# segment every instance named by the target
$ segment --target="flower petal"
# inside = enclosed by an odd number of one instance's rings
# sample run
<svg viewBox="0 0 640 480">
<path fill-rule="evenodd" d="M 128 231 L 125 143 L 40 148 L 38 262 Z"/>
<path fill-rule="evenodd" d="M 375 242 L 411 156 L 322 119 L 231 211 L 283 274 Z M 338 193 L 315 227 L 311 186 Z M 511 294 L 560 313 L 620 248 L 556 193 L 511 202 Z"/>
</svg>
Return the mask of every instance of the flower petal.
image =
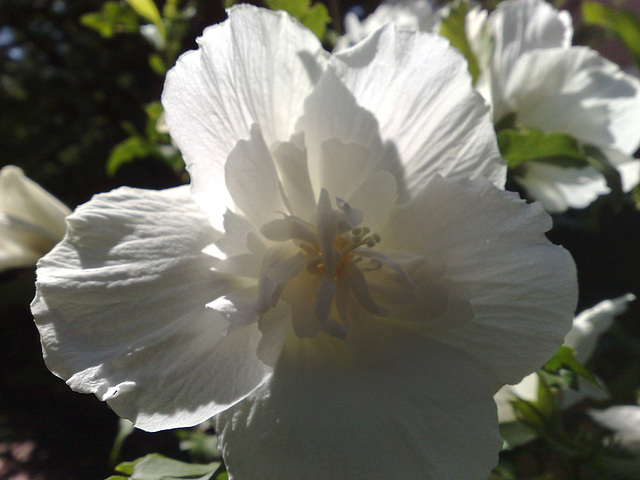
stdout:
<svg viewBox="0 0 640 480">
<path fill-rule="evenodd" d="M 331 57 L 331 65 L 362 107 L 376 114 L 383 142 L 392 141 L 398 153 L 404 176 L 399 186 L 413 195 L 434 172 L 447 176 L 473 177 L 484 176 L 500 187 L 504 186 L 506 167 L 499 154 L 492 123 L 485 102 L 472 88 L 466 61 L 446 40 L 435 35 L 394 30 L 393 25 L 388 25 L 373 34 L 356 46 Z"/>
<path fill-rule="evenodd" d="M 501 117 L 502 113 L 501 100 L 507 80 L 518 58 L 525 53 L 535 49 L 548 49 L 558 47 L 567 48 L 571 46 L 573 31 L 571 16 L 568 11 L 558 11 L 546 2 L 539 0 L 510 0 L 500 3 L 496 9 L 489 17 L 494 39 L 494 51 L 492 63 L 492 77 L 494 102 L 494 109 Z"/>
<path fill-rule="evenodd" d="M 37 184 L 25 176 L 20 168 L 13 166 L 5 166 L 0 171 L 0 212 L 11 217 L 31 224 L 49 232 L 56 243 L 64 234 L 66 227 L 64 220 L 71 212 L 67 207 Z"/>
<path fill-rule="evenodd" d="M 385 222 L 396 201 L 397 195 L 397 186 L 394 176 L 385 171 L 380 171 L 368 177 L 348 198 L 348 203 L 359 209 L 363 215 L 363 224 L 374 231 Z"/>
<path fill-rule="evenodd" d="M 590 409 L 586 412 L 596 423 L 610 430 L 614 433 L 613 437 L 616 445 L 622 449 L 635 455 L 640 454 L 640 407 L 633 405 L 616 405 L 603 410 Z"/>
<path fill-rule="evenodd" d="M 77 391 L 92 393 L 107 401 L 118 414 L 134 421 L 139 428 L 153 430 L 187 426 L 199 423 L 246 396 L 269 375 L 270 370 L 255 357 L 260 335 L 256 323 L 223 336 L 227 323 L 218 313 L 204 307 L 206 303 L 232 290 L 231 280 L 210 270 L 216 260 L 200 252 L 203 247 L 213 242 L 219 234 L 210 227 L 206 215 L 191 201 L 187 186 L 163 191 L 149 191 L 123 188 L 95 197 L 68 218 L 69 230 L 66 238 L 39 262 L 37 293 L 31 308 L 41 335 L 46 365 Z"/>
<path fill-rule="evenodd" d="M 632 154 L 640 144 L 640 131 L 637 127 L 640 122 L 640 81 L 621 71 L 617 65 L 599 56 L 597 52 L 586 47 L 574 47 L 537 50 L 523 54 L 513 66 L 504 90 L 505 102 L 510 110 L 516 112 L 519 123 L 549 132 L 566 132 L 585 142 L 618 150 L 623 153 Z"/>
<path fill-rule="evenodd" d="M 486 478 L 495 463 L 502 442 L 497 431 L 496 407 L 491 396 L 492 382 L 490 375 L 462 353 L 429 339 L 417 338 L 415 334 L 389 331 L 400 358 L 385 365 L 363 365 L 348 344 L 321 333 L 312 340 L 289 337 L 270 380 L 246 400 L 217 417 L 217 426 L 230 479 L 251 478 L 293 480 L 304 478 L 342 480 L 359 478 L 450 479 L 462 480 Z"/>
<path fill-rule="evenodd" d="M 0 270 L 17 267 L 34 265 L 39 258 L 46 253 L 63 237 L 66 227 L 64 218 L 71 213 L 67 207 L 37 184 L 25 176 L 21 169 L 12 165 L 3 167 L 0 171 Z"/>
<path fill-rule="evenodd" d="M 469 291 L 475 316 L 471 322 L 437 337 L 455 346 L 460 346 L 480 360 L 491 365 L 503 384 L 515 384 L 524 376 L 540 366 L 557 350 L 570 327 L 577 299 L 577 286 L 575 266 L 568 252 L 550 243 L 543 234 L 551 227 L 551 219 L 538 204 L 525 204 L 515 193 L 500 191 L 480 178 L 472 181 L 444 179 L 436 175 L 412 202 L 392 213 L 390 222 L 381 233 L 385 248 L 394 248 L 422 255 L 429 261 L 444 268 L 443 278 Z"/>
<path fill-rule="evenodd" d="M 294 132 L 295 123 L 302 112 L 303 103 L 323 70 L 326 54 L 316 36 L 283 12 L 275 12 L 246 5 L 230 8 L 227 22 L 206 29 L 199 41 L 200 50 L 185 53 L 168 73 L 162 99 L 170 132 L 182 152 L 192 179 L 194 197 L 204 211 L 210 214 L 217 227 L 221 221 L 220 216 L 229 204 L 226 192 L 222 167 L 238 139 L 248 139 L 251 125 L 258 123 L 269 147 L 275 140 L 287 141 Z"/>
<path fill-rule="evenodd" d="M 378 122 L 372 113 L 358 105 L 353 95 L 329 67 L 324 73 L 315 89 L 305 101 L 304 114 L 300 119 L 298 126 L 305 133 L 305 143 L 308 153 L 309 171 L 314 188 L 318 194 L 321 188 L 327 188 L 332 196 L 345 194 L 334 193 L 332 182 L 344 175 L 344 170 L 349 169 L 355 170 L 359 173 L 353 182 L 355 188 L 363 174 L 387 166 L 382 163 L 386 155 L 394 155 L 386 151 L 380 136 Z M 327 148 L 333 147 L 333 153 L 340 153 L 338 148 L 340 139 L 343 147 L 347 144 L 352 149 L 360 148 L 364 152 L 369 152 L 365 162 L 346 159 L 333 160 L 327 156 Z M 391 162 L 398 161 L 394 158 L 389 158 Z M 341 154 L 346 156 L 348 151 Z M 346 164 L 341 168 L 342 163 Z"/>
<path fill-rule="evenodd" d="M 575 358 L 584 364 L 591 356 L 595 348 L 600 335 L 609 329 L 613 323 L 615 317 L 625 312 L 630 302 L 635 300 L 635 295 L 628 293 L 628 294 L 609 300 L 604 300 L 593 307 L 584 311 L 574 319 L 572 328 L 565 338 L 565 343 L 576 350 Z"/>
<path fill-rule="evenodd" d="M 524 175 L 515 177 L 518 183 L 524 187 L 530 197 L 540 201 L 545 210 L 551 213 L 557 213 L 565 211 L 569 208 L 584 208 L 591 204 L 597 197 L 610 191 L 603 176 L 592 167 L 580 168 L 567 168 L 542 162 L 530 162 L 525 166 Z"/>
<path fill-rule="evenodd" d="M 225 178 L 227 188 L 234 202 L 258 228 L 273 218 L 276 212 L 285 210 L 280 188 L 280 184 L 277 171 L 258 125 L 253 125 L 251 129 L 251 138 L 247 141 L 241 140 L 230 153 L 225 168 Z"/>
</svg>

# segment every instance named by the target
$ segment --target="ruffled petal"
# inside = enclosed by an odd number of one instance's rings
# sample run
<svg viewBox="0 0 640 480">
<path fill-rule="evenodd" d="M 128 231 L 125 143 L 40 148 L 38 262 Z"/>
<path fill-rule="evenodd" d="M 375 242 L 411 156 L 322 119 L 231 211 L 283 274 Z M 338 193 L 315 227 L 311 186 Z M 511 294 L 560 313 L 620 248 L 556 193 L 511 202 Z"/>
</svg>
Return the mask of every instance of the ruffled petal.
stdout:
<svg viewBox="0 0 640 480">
<path fill-rule="evenodd" d="M 197 424 L 240 400 L 265 380 L 271 370 L 255 357 L 260 335 L 256 324 L 236 329 L 224 337 L 228 324 L 219 314 L 205 307 L 207 303 L 235 288 L 231 279 L 211 271 L 215 259 L 201 253 L 202 248 L 211 243 L 220 235 L 210 227 L 206 216 L 190 198 L 187 186 L 158 192 L 123 188 L 95 197 L 68 218 L 69 230 L 64 240 L 39 262 L 37 292 L 32 309 L 40 333 L 47 366 L 77 391 L 95 394 L 110 405 L 119 415 L 132 420 L 140 428 L 151 431 Z"/>
<path fill-rule="evenodd" d="M 640 143 L 640 81 L 621 71 L 617 65 L 599 56 L 597 52 L 585 47 L 574 47 L 538 50 L 526 53 L 520 57 L 511 70 L 504 92 L 507 109 L 517 113 L 518 123 L 550 132 L 566 132 L 587 143 L 618 150 L 623 153 L 632 154 Z"/>
<path fill-rule="evenodd" d="M 203 210 L 211 214 L 216 226 L 229 203 L 224 182 L 223 167 L 228 155 L 238 140 L 248 138 L 251 125 L 259 124 L 269 148 L 275 140 L 288 141 L 294 130 L 295 123 L 302 112 L 303 102 L 323 71 L 326 54 L 316 36 L 282 11 L 275 12 L 246 5 L 230 8 L 228 21 L 207 29 L 199 40 L 200 50 L 185 53 L 168 73 L 162 99 L 168 126 L 185 159 L 191 177 L 194 196 Z"/>
<path fill-rule="evenodd" d="M 566 250 L 550 243 L 543 234 L 551 227 L 551 219 L 538 204 L 525 204 L 515 193 L 500 191 L 482 179 L 472 181 L 444 179 L 437 176 L 425 185 L 421 195 L 407 205 L 392 212 L 390 223 L 381 231 L 382 247 L 413 252 L 444 268 L 443 277 L 471 293 L 471 302 L 475 315 L 472 321 L 437 338 L 463 349 L 491 366 L 503 384 L 515 384 L 525 375 L 538 368 L 557 350 L 570 327 L 577 299 L 577 283 L 574 263 Z"/>
<path fill-rule="evenodd" d="M 232 479 L 253 478 L 287 480 L 306 478 L 319 480 L 382 479 L 388 478 L 450 480 L 485 479 L 496 462 L 501 443 L 497 429 L 496 407 L 491 396 L 494 380 L 489 373 L 462 353 L 432 340 L 388 329 L 383 346 L 393 345 L 397 357 L 388 363 L 372 365 L 362 362 L 352 348 L 343 341 L 321 334 L 311 340 L 289 337 L 270 380 L 243 402 L 216 417 L 225 461 Z"/>
<path fill-rule="evenodd" d="M 330 64 L 361 106 L 377 115 L 382 141 L 393 143 L 402 166 L 403 175 L 399 187 L 413 195 L 434 172 L 447 176 L 473 177 L 484 176 L 500 187 L 504 186 L 506 167 L 500 156 L 487 106 L 481 97 L 472 88 L 466 61 L 446 40 L 435 35 L 394 30 L 393 25 L 387 25 L 354 47 L 331 57 Z"/>
</svg>

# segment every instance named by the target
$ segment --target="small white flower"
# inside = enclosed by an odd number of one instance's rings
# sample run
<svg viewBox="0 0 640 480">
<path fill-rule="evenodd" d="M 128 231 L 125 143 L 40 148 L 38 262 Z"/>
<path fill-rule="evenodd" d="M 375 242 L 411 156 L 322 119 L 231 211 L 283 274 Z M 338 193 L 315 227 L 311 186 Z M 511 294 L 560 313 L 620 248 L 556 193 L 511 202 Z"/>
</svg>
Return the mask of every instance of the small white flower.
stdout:
<svg viewBox="0 0 640 480">
<path fill-rule="evenodd" d="M 595 422 L 613 432 L 613 439 L 615 443 L 623 449 L 636 455 L 640 455 L 640 407 L 632 405 L 621 405 L 617 406 L 613 406 L 603 410 L 591 409 L 587 412 Z"/>
<path fill-rule="evenodd" d="M 65 230 L 65 217 L 71 213 L 67 207 L 34 182 L 26 177 L 20 168 L 13 166 L 5 166 L 0 171 L 0 271 L 11 268 L 31 266 L 35 264 L 39 258 L 45 254 L 63 237 Z"/>
<path fill-rule="evenodd" d="M 496 462 L 500 444 L 493 395 L 502 384 L 516 382 L 555 352 L 570 325 L 577 294 L 574 264 L 566 251 L 550 243 L 543 234 L 552 224 L 543 210 L 502 189 L 505 177 L 486 104 L 473 90 L 464 59 L 441 37 L 382 28 L 353 48 L 329 57 L 313 34 L 285 14 L 240 5 L 229 11 L 230 20 L 205 30 L 199 49 L 183 55 L 168 75 L 163 97 L 168 127 L 186 159 L 192 186 L 160 191 L 121 189 L 95 197 L 69 217 L 66 239 L 41 261 L 33 310 L 41 334 L 47 366 L 74 389 L 95 394 L 142 429 L 155 430 L 193 425 L 214 416 L 230 476 L 242 479 L 482 479 Z"/>
<path fill-rule="evenodd" d="M 585 310 L 575 317 L 572 328 L 566 336 L 564 343 L 575 350 L 575 357 L 579 362 L 584 363 L 589 360 L 596 346 L 599 337 L 611 327 L 615 317 L 625 312 L 629 303 L 635 300 L 635 296 L 631 293 L 617 298 L 603 301 L 591 308 Z M 517 398 L 531 402 L 536 402 L 538 398 L 539 379 L 537 373 L 531 373 L 516 385 L 506 385 L 494 396 L 498 409 L 498 416 L 501 424 L 515 422 L 516 418 L 511 401 Z M 579 388 L 577 392 L 570 390 L 563 392 L 562 402 L 563 406 L 567 407 L 585 398 L 602 399 L 608 398 L 606 391 L 588 382 L 579 382 Z M 519 429 L 513 428 L 509 431 L 509 438 L 504 438 L 512 447 L 535 438 L 535 434 L 529 429 L 523 426 Z"/>
<path fill-rule="evenodd" d="M 620 173 L 624 191 L 628 191 L 640 182 L 640 160 L 631 157 L 640 144 L 640 82 L 613 63 L 599 56 L 597 52 L 586 47 L 571 46 L 573 30 L 569 12 L 556 10 L 544 0 L 508 0 L 501 3 L 488 17 L 473 10 L 467 17 L 467 31 L 482 70 L 476 87 L 492 105 L 494 120 L 498 125 L 508 114 L 516 114 L 516 123 L 548 132 L 560 132 L 570 134 L 582 142 L 600 147 Z M 565 168 L 544 162 L 528 162 L 517 178 L 533 198 L 540 200 L 549 212 L 561 212 L 569 207 L 584 208 L 600 195 L 610 192 L 603 176 L 594 168 Z M 486 60 L 489 40 L 493 43 L 490 62 Z"/>
</svg>

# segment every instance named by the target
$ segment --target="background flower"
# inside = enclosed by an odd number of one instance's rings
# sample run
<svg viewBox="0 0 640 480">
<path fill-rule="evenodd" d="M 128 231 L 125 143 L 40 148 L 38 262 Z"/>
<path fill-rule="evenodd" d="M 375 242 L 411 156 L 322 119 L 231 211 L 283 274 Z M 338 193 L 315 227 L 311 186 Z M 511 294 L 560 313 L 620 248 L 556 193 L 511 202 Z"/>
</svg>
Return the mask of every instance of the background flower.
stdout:
<svg viewBox="0 0 640 480">
<path fill-rule="evenodd" d="M 20 168 L 13 166 L 5 166 L 0 171 L 0 271 L 11 268 L 35 265 L 38 259 L 45 254 L 63 237 L 65 230 L 65 217 L 72 212 L 62 203 L 34 182 L 26 177 Z"/>
<path fill-rule="evenodd" d="M 487 41 L 477 41 L 488 34 L 493 40 L 491 61 L 478 63 L 483 68 L 478 81 L 478 88 L 492 105 L 494 120 L 499 129 L 516 124 L 549 132 L 560 132 L 569 134 L 585 144 L 598 146 L 620 174 L 622 191 L 630 191 L 640 180 L 640 161 L 631 157 L 640 144 L 640 83 L 637 78 L 625 73 L 615 64 L 599 56 L 597 52 L 586 47 L 571 46 L 573 28 L 569 12 L 557 10 L 542 0 L 510 0 L 501 3 L 488 17 L 476 14 L 467 16 L 468 30 L 477 32 L 471 44 L 479 58 L 485 58 Z M 584 208 L 599 196 L 610 191 L 601 170 L 591 166 L 559 165 L 550 160 L 525 162 L 514 174 L 517 181 L 550 212 L 559 212 L 570 208 Z M 489 28 L 481 27 L 487 21 Z"/>
<path fill-rule="evenodd" d="M 629 303 L 635 300 L 635 295 L 628 294 L 619 298 L 603 301 L 577 315 L 574 320 L 572 328 L 566 336 L 564 343 L 575 350 L 575 359 L 584 364 L 589 360 L 595 349 L 599 337 L 610 328 L 616 316 L 620 315 L 626 311 Z M 498 407 L 498 415 L 500 424 L 512 424 L 502 429 L 503 438 L 511 449 L 534 439 L 537 433 L 518 421 L 511 402 L 516 399 L 520 399 L 535 403 L 539 398 L 539 378 L 538 373 L 531 373 L 516 385 L 507 385 L 501 388 L 494 398 Z M 586 398 L 601 400 L 606 399 L 608 395 L 605 388 L 593 384 L 578 378 L 578 391 L 567 389 L 561 393 L 562 407 L 567 407 Z"/>
</svg>

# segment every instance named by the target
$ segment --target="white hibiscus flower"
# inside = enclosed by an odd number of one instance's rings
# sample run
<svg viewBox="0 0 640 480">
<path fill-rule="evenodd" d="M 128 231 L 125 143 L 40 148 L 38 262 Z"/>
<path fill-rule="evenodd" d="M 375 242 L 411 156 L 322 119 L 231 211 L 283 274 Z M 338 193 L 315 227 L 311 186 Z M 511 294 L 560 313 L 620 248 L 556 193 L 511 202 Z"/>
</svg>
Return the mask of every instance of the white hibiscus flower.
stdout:
<svg viewBox="0 0 640 480">
<path fill-rule="evenodd" d="M 476 86 L 492 105 L 494 120 L 498 126 L 510 114 L 514 114 L 518 124 L 548 132 L 560 132 L 570 134 L 580 141 L 600 148 L 620 173 L 623 190 L 628 191 L 640 182 L 640 160 L 630 157 L 640 145 L 640 81 L 587 47 L 571 46 L 573 30 L 569 12 L 556 10 L 543 0 L 508 0 L 503 2 L 488 16 L 474 9 L 467 17 L 467 30 L 471 45 L 479 59 L 481 73 Z M 610 192 L 604 178 L 594 167 L 568 168 L 545 162 L 527 162 L 515 177 L 533 198 L 540 200 L 549 212 L 561 212 L 570 207 L 583 209 L 600 195 Z M 487 35 L 493 39 L 491 59 L 487 59 Z"/>
<path fill-rule="evenodd" d="M 544 238 L 551 220 L 538 204 L 529 205 L 502 189 L 505 175 L 486 105 L 472 89 L 464 59 L 440 37 L 382 28 L 354 48 L 329 57 L 312 33 L 285 14 L 242 5 L 229 10 L 229 20 L 206 30 L 196 50 L 183 55 L 168 75 L 163 98 L 168 126 L 183 154 L 192 179 L 191 188 L 149 191 L 124 188 L 95 197 L 69 217 L 66 239 L 40 262 L 33 311 L 41 334 L 47 366 L 77 391 L 93 393 L 142 429 L 153 430 L 194 425 L 214 415 L 230 476 L 239 479 L 351 479 L 355 478 L 486 479 L 501 446 L 493 395 L 503 383 L 515 383 L 555 352 L 570 325 L 577 294 L 574 266 L 569 254 Z"/>
<path fill-rule="evenodd" d="M 5 166 L 0 171 L 0 271 L 12 268 L 32 266 L 36 264 L 37 260 L 46 253 L 63 237 L 65 230 L 65 217 L 71 213 L 67 207 L 37 184 L 25 176 L 20 168 L 13 166 Z"/>
<path fill-rule="evenodd" d="M 369 15 L 362 22 L 354 12 L 349 12 L 345 15 L 344 22 L 345 33 L 337 41 L 335 51 L 343 50 L 354 45 L 387 23 L 394 23 L 398 29 L 416 30 L 423 31 L 436 31 L 440 21 L 437 8 L 433 6 L 430 0 L 390 0 L 382 3 Z"/>
</svg>

